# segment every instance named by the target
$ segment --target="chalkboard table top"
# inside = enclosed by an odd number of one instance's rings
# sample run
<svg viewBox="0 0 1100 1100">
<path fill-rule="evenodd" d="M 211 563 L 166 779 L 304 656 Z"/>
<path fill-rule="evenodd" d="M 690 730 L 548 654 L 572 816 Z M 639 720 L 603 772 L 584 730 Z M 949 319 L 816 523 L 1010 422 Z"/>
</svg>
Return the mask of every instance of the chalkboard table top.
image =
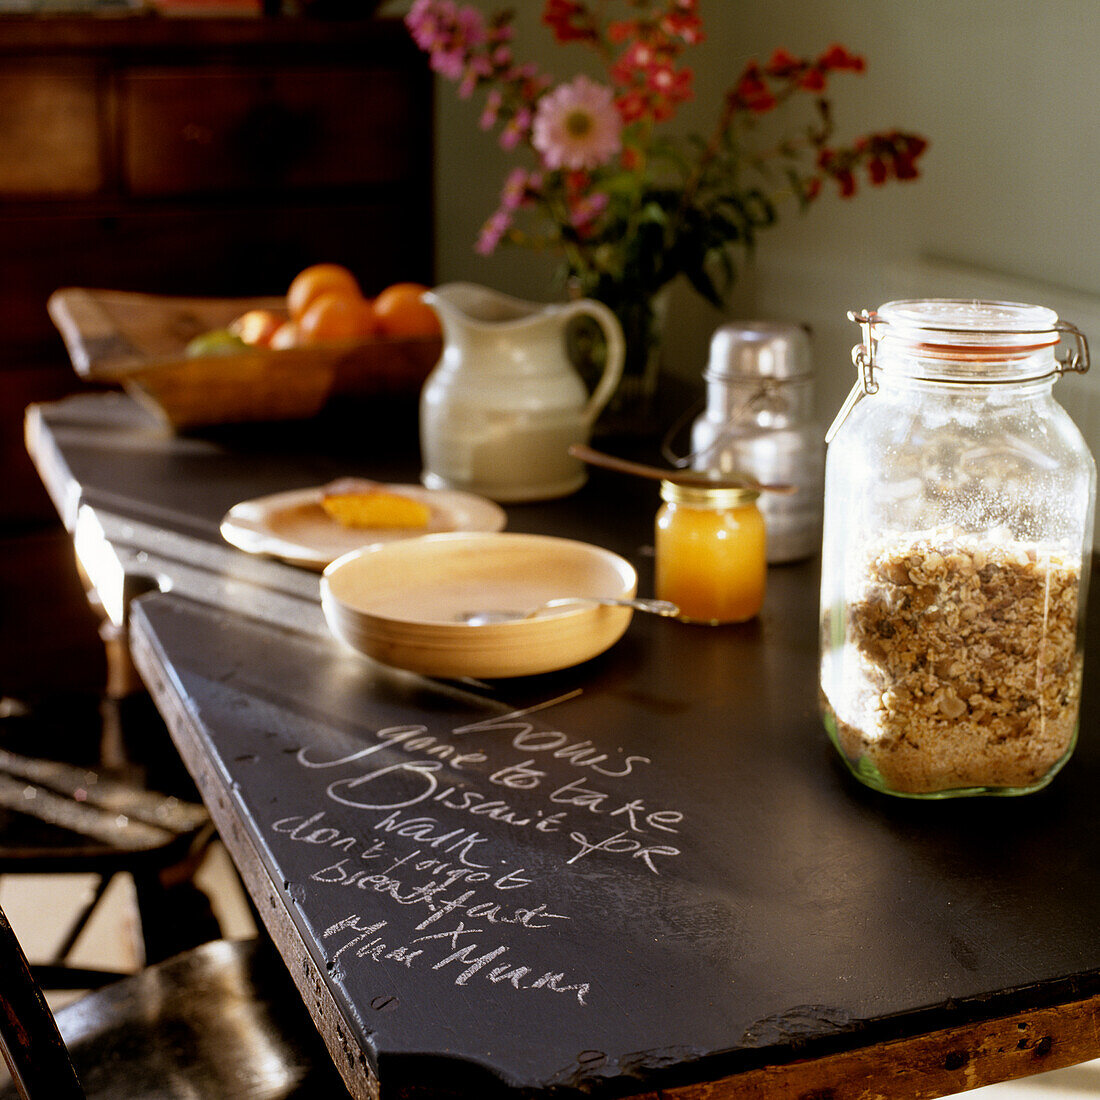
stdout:
<svg viewBox="0 0 1100 1100">
<path fill-rule="evenodd" d="M 134 658 L 353 1096 L 547 1097 L 936 1096 L 1093 1057 L 1100 992 L 1100 834 L 1092 819 L 1100 773 L 1096 702 L 1088 671 L 1079 748 L 1048 789 L 1028 797 L 919 803 L 880 796 L 853 781 L 829 745 L 817 713 L 817 561 L 771 568 L 764 612 L 750 625 L 710 628 L 637 615 L 624 638 L 601 657 L 560 673 L 487 683 L 433 681 L 386 668 L 336 643 L 320 615 L 317 574 L 230 548 L 217 532 L 220 519 L 237 501 L 354 474 L 390 481 L 416 481 L 414 412 L 393 413 L 389 433 L 372 438 L 355 420 L 173 436 L 124 396 L 97 393 L 29 409 L 27 446 L 107 607 L 128 620 Z M 508 507 L 508 530 L 567 535 L 611 548 L 635 564 L 649 595 L 656 486 L 594 470 L 586 487 L 566 500 Z M 1095 613 L 1085 646 L 1089 670 L 1097 667 Z"/>
</svg>

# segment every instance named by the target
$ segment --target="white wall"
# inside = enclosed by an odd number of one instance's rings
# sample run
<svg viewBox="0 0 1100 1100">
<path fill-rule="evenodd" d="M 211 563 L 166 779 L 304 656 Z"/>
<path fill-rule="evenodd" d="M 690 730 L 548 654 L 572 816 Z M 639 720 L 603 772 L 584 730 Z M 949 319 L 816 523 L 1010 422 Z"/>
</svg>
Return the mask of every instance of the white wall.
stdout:
<svg viewBox="0 0 1100 1100">
<path fill-rule="evenodd" d="M 765 59 L 778 44 L 798 53 L 815 54 L 837 40 L 868 58 L 864 77 L 838 76 L 831 90 L 841 137 L 897 125 L 930 138 L 920 181 L 864 191 L 848 202 L 829 194 L 804 217 L 789 208 L 780 226 L 763 237 L 755 259 L 747 266 L 728 315 L 799 319 L 813 325 L 822 416 L 831 417 L 855 377 L 848 353 L 859 332 L 844 316 L 849 308 L 874 307 L 894 297 L 964 295 L 1013 298 L 1048 305 L 1087 331 L 1100 362 L 1100 231 L 1094 175 L 1100 163 L 1100 64 L 1100 0 L 702 0 L 709 38 L 697 52 L 697 99 L 681 117 L 692 129 L 708 130 L 724 90 L 750 56 Z M 507 251 L 486 259 L 472 251 L 479 225 L 494 208 L 504 173 L 517 162 L 477 127 L 480 102 L 459 102 L 451 84 L 437 88 L 437 267 L 440 280 L 469 279 L 535 299 L 551 297 L 549 264 L 525 252 Z M 712 329 L 723 319 L 683 288 L 677 288 L 668 359 L 674 370 L 697 379 Z M 583 48 L 557 46 L 539 22 L 542 0 L 520 0 L 515 51 L 566 79 L 587 63 Z M 1060 382 L 1058 392 L 1100 455 L 1100 364 L 1092 375 Z M 477 0 L 484 11 L 496 6 L 491 0 Z"/>
</svg>

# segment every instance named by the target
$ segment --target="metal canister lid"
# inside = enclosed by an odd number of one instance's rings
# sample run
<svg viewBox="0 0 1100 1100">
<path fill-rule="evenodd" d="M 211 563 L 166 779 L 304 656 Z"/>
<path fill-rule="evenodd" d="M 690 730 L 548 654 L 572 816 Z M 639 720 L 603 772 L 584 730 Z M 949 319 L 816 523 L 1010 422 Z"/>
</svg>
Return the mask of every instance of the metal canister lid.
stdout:
<svg viewBox="0 0 1100 1100">
<path fill-rule="evenodd" d="M 751 321 L 725 324 L 717 329 L 712 337 L 708 363 L 703 375 L 705 379 L 733 381 L 755 379 L 792 380 L 810 375 L 812 370 L 810 344 L 807 331 L 800 325 L 779 322 Z"/>
</svg>

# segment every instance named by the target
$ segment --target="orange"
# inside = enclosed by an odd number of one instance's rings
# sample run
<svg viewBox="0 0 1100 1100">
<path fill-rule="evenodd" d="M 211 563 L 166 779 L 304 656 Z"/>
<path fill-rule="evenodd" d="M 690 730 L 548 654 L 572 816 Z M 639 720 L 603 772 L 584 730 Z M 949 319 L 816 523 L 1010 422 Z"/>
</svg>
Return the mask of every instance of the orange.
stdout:
<svg viewBox="0 0 1100 1100">
<path fill-rule="evenodd" d="M 363 298 L 356 277 L 347 268 L 335 263 L 321 263 L 305 268 L 294 277 L 287 291 L 287 306 L 292 320 L 299 320 L 313 301 L 322 293 L 336 293 L 349 298 Z"/>
<path fill-rule="evenodd" d="M 274 350 L 283 350 L 298 347 L 300 343 L 297 323 L 293 321 L 286 321 L 275 331 L 270 340 L 269 347 Z"/>
<path fill-rule="evenodd" d="M 381 334 L 396 337 L 435 336 L 441 335 L 441 325 L 435 310 L 420 298 L 429 288 L 418 283 L 404 282 L 394 284 L 381 291 L 374 302 L 374 310 Z"/>
<path fill-rule="evenodd" d="M 251 345 L 268 346 L 275 332 L 286 319 L 272 310 L 257 308 L 247 311 L 230 323 L 227 330 L 236 335 L 245 343 Z"/>
<path fill-rule="evenodd" d="M 364 298 L 360 303 L 360 327 L 359 336 L 365 338 L 373 338 L 381 335 L 381 330 L 375 307 L 375 303 L 373 299 Z"/>
<path fill-rule="evenodd" d="M 315 297 L 297 321 L 301 344 L 314 344 L 333 341 L 351 340 L 374 335 L 376 326 L 372 304 L 365 299 L 348 297 L 338 292 L 325 292 Z"/>
</svg>

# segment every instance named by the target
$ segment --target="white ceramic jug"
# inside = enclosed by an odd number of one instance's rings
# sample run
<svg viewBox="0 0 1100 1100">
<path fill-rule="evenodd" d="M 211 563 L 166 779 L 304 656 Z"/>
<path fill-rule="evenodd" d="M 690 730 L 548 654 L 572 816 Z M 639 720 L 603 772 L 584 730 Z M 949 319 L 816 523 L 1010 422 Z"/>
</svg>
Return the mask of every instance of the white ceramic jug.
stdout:
<svg viewBox="0 0 1100 1100">
<path fill-rule="evenodd" d="M 429 487 L 467 490 L 501 502 L 540 500 L 567 495 L 583 485 L 586 475 L 585 465 L 568 454 L 570 444 L 587 442 L 595 421 L 621 379 L 624 351 L 622 330 L 614 314 L 604 305 L 591 299 L 548 305 L 523 301 L 474 284 L 457 282 L 438 287 L 423 295 L 441 317 L 444 339 L 443 356 L 425 383 L 420 400 L 420 435 L 424 484 Z M 604 330 L 608 361 L 591 395 L 565 352 L 567 323 L 579 314 L 590 314 Z"/>
</svg>

